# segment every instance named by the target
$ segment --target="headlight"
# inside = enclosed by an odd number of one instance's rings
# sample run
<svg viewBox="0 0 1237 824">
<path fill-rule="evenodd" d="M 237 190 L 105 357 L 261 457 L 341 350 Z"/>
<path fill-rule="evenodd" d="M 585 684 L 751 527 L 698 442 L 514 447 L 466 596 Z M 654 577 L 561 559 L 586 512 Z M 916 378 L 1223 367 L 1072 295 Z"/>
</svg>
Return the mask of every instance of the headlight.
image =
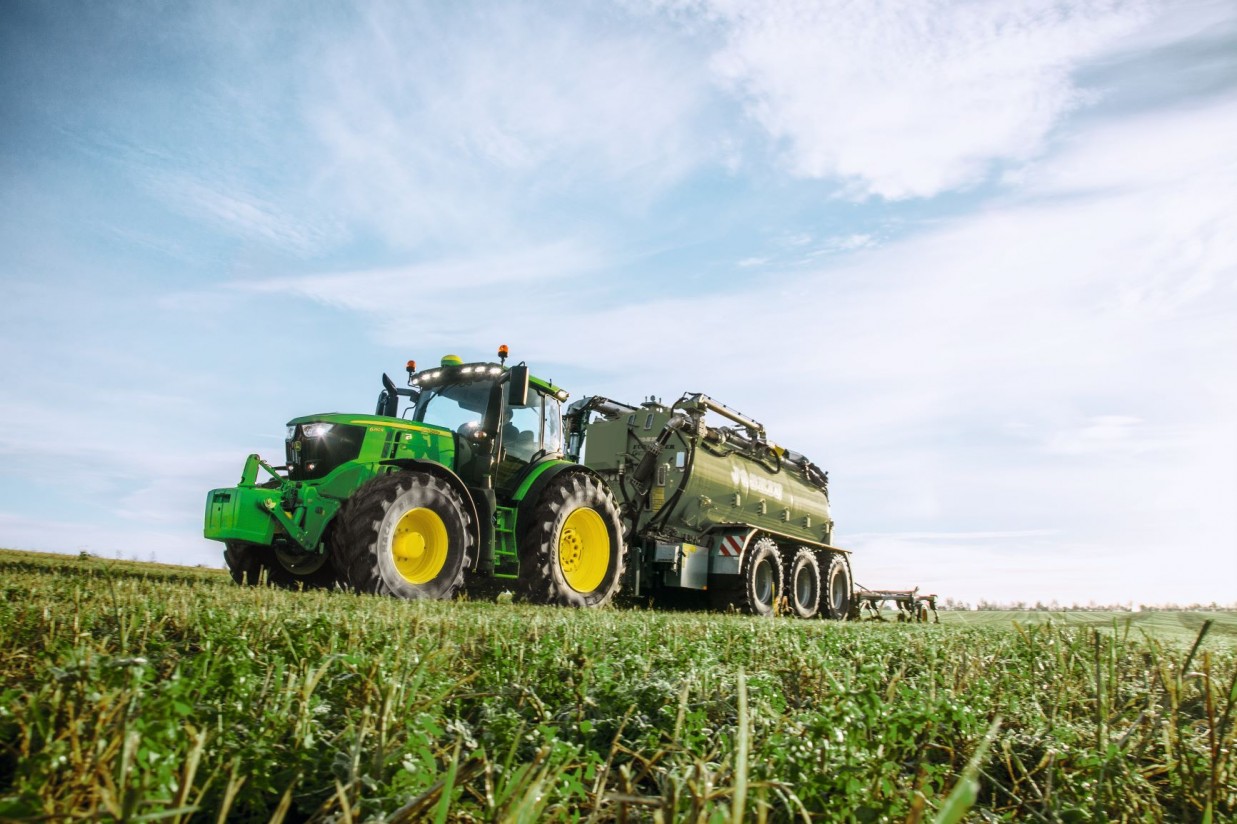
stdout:
<svg viewBox="0 0 1237 824">
<path fill-rule="evenodd" d="M 309 438 L 317 438 L 324 437 L 333 429 L 334 425 L 330 423 L 319 422 L 306 424 L 302 426 L 302 432 L 304 437 Z"/>
<path fill-rule="evenodd" d="M 296 426 L 294 425 L 288 425 L 286 431 L 286 440 L 291 441 L 295 438 Z"/>
</svg>

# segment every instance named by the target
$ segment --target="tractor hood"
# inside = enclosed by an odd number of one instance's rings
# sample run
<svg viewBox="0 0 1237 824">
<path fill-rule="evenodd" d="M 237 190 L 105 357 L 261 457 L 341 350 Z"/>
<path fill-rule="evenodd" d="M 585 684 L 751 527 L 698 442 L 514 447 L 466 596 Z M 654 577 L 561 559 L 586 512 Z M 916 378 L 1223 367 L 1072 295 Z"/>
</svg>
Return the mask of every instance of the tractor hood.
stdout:
<svg viewBox="0 0 1237 824">
<path fill-rule="evenodd" d="M 288 422 L 285 446 L 288 477 L 295 482 L 322 479 L 344 463 L 358 460 L 376 462 L 398 457 L 448 459 L 453 452 L 451 432 L 441 427 L 374 415 L 327 413 L 298 417 Z"/>
</svg>

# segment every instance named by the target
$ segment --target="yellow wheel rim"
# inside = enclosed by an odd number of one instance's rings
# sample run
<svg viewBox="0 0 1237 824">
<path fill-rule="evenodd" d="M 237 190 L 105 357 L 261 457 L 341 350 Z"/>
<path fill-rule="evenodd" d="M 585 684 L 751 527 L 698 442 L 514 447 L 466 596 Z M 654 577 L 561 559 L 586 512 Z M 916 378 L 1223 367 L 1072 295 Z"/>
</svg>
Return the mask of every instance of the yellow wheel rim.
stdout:
<svg viewBox="0 0 1237 824">
<path fill-rule="evenodd" d="M 600 586 L 610 565 L 611 546 L 609 533 L 601 516 L 593 509 L 582 507 L 569 514 L 562 528 L 559 544 L 559 563 L 566 581 L 571 588 L 580 593 L 591 593 Z"/>
<path fill-rule="evenodd" d="M 403 513 L 395 527 L 391 545 L 391 551 L 394 564 L 400 575 L 412 584 L 421 585 L 434 580 L 441 572 L 446 562 L 449 542 L 446 526 L 441 518 L 432 510 L 425 508 L 415 508 Z"/>
</svg>

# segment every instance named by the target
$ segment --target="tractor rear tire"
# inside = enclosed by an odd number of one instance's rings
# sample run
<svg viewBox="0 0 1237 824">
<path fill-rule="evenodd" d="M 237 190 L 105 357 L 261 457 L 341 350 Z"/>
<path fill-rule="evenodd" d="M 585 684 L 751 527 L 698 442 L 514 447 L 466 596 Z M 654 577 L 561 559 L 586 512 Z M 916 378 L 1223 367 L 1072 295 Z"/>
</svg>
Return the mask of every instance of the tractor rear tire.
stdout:
<svg viewBox="0 0 1237 824">
<path fill-rule="evenodd" d="M 354 494 L 338 515 L 339 525 L 334 534 L 332 552 L 348 586 L 357 592 L 409 599 L 449 599 L 461 588 L 475 550 L 470 511 L 459 493 L 444 480 L 424 472 L 398 472 L 373 478 Z"/>
<path fill-rule="evenodd" d="M 551 480 L 532 511 L 529 525 L 523 532 L 519 546 L 520 567 L 518 589 L 523 599 L 536 603 L 583 607 L 597 607 L 607 604 L 619 590 L 624 568 L 623 533 L 617 504 L 610 490 L 590 473 L 568 471 Z"/>
<path fill-rule="evenodd" d="M 830 553 L 828 565 L 824 577 L 823 595 L 820 613 L 822 618 L 837 620 L 844 620 L 850 617 L 854 603 L 854 593 L 849 563 L 847 557 L 841 553 Z"/>
<path fill-rule="evenodd" d="M 820 610 L 822 589 L 822 575 L 815 551 L 806 547 L 800 547 L 791 564 L 786 584 L 792 611 L 798 618 L 807 619 L 815 617 Z"/>
<path fill-rule="evenodd" d="M 329 554 L 282 552 L 273 547 L 241 541 L 227 541 L 225 547 L 224 558 L 232 578 L 237 584 L 254 585 L 265 584 L 286 589 L 297 589 L 330 588 L 336 583 L 337 575 Z"/>
</svg>

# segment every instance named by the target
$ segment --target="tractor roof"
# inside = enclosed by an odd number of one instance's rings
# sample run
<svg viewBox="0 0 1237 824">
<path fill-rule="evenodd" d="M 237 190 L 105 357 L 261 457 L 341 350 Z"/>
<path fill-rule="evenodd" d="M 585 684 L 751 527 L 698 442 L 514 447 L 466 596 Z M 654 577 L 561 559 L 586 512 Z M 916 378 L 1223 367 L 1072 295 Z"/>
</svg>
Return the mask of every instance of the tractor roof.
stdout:
<svg viewBox="0 0 1237 824">
<path fill-rule="evenodd" d="M 440 382 L 452 382 L 471 379 L 496 378 L 508 371 L 509 367 L 494 362 L 476 362 L 464 363 L 458 357 L 447 356 L 442 359 L 442 365 L 411 374 L 410 381 L 425 386 Z M 565 400 L 570 394 L 566 391 L 547 380 L 530 375 L 530 384 L 545 392 L 555 396 L 560 400 Z"/>
</svg>

